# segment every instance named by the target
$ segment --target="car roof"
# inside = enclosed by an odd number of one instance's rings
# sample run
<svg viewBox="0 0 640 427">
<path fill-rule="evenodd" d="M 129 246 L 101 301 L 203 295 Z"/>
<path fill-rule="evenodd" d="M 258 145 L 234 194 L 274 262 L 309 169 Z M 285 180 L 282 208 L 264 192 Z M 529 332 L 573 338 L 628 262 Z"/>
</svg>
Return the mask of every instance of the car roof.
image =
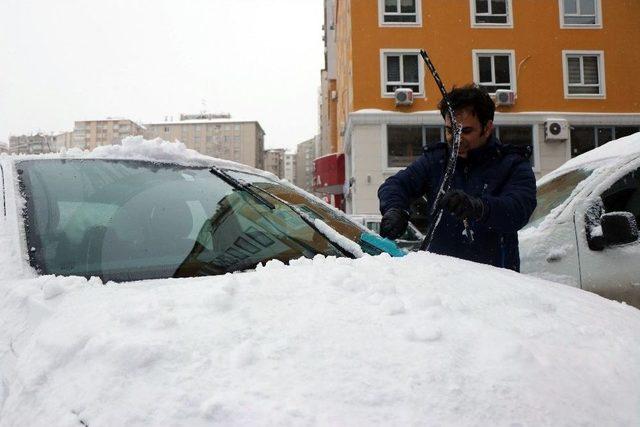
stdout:
<svg viewBox="0 0 640 427">
<path fill-rule="evenodd" d="M 78 159 L 87 160 L 91 159 L 102 160 L 130 160 L 198 167 L 208 167 L 215 166 L 219 168 L 246 172 L 261 176 L 276 181 L 281 181 L 278 177 L 272 173 L 233 161 L 207 156 L 186 147 L 182 142 L 170 142 L 159 139 L 147 140 L 140 136 L 124 138 L 121 145 L 114 145 L 100 146 L 91 151 L 76 148 L 70 149 L 63 149 L 57 153 L 35 154 L 2 154 L 1 157 L 14 161 L 50 159 Z"/>
<path fill-rule="evenodd" d="M 624 165 L 640 157 L 640 132 L 621 138 L 609 142 L 569 160 L 556 169 L 542 177 L 537 181 L 539 186 L 557 177 L 565 174 L 571 171 L 579 169 L 593 170 L 598 168 L 607 167 L 614 165 Z"/>
</svg>

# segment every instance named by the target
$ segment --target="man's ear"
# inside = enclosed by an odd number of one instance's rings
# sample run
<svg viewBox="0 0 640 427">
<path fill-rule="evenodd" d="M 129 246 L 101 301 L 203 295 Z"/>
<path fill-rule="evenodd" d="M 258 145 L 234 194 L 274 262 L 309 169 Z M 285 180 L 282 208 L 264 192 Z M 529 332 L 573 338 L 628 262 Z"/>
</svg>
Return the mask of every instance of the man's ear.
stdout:
<svg viewBox="0 0 640 427">
<path fill-rule="evenodd" d="M 482 136 L 487 138 L 490 136 L 494 129 L 493 121 L 491 120 L 489 120 L 485 126 L 483 132 Z"/>
</svg>

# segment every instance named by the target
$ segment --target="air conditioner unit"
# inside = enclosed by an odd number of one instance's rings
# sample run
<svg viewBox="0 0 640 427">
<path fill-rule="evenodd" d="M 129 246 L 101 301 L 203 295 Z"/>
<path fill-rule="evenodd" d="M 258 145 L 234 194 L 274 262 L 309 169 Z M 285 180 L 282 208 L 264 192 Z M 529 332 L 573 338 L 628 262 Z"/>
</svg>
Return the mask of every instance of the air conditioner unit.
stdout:
<svg viewBox="0 0 640 427">
<path fill-rule="evenodd" d="M 498 106 L 507 105 L 505 106 L 515 105 L 515 92 L 511 90 L 499 89 L 495 93 L 495 104 Z"/>
<path fill-rule="evenodd" d="M 567 120 L 563 119 L 547 119 L 545 122 L 545 140 L 550 141 L 560 141 L 569 139 L 570 129 Z"/>
<path fill-rule="evenodd" d="M 412 105 L 413 101 L 413 93 L 412 89 L 404 88 L 399 88 L 394 91 L 394 97 L 396 106 L 405 106 Z"/>
</svg>

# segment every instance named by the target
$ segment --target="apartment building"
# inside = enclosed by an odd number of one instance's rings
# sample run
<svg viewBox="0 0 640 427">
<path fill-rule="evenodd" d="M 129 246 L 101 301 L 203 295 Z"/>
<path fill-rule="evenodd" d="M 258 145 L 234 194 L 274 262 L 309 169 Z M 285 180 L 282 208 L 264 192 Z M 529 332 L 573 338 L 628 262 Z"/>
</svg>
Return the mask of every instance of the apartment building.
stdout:
<svg viewBox="0 0 640 427">
<path fill-rule="evenodd" d="M 280 178 L 284 178 L 285 164 L 285 149 L 268 149 L 264 151 L 264 170 L 270 172 L 274 174 Z"/>
<path fill-rule="evenodd" d="M 161 138 L 168 141 L 180 141 L 188 147 L 206 155 L 238 162 L 264 170 L 264 140 L 265 132 L 257 121 L 237 121 L 232 119 L 230 115 L 223 115 L 205 114 L 203 115 L 181 115 L 181 120 L 145 124 L 146 129 L 144 133 L 145 138 Z"/>
<path fill-rule="evenodd" d="M 73 136 L 74 134 L 72 130 L 68 132 L 64 132 L 54 135 L 53 139 L 58 150 L 64 148 L 68 149 L 73 148 L 84 148 L 75 145 Z"/>
<path fill-rule="evenodd" d="M 13 154 L 37 154 L 48 153 L 57 151 L 53 135 L 42 133 L 35 133 L 37 134 L 30 135 L 10 136 L 8 149 Z"/>
<path fill-rule="evenodd" d="M 309 192 L 313 192 L 314 188 L 313 184 L 314 182 L 314 160 L 317 156 L 316 155 L 317 136 L 297 145 L 296 160 L 295 185 Z"/>
<path fill-rule="evenodd" d="M 296 154 L 285 153 L 284 164 L 284 178 L 293 184 L 295 182 L 296 170 Z"/>
<path fill-rule="evenodd" d="M 385 179 L 405 167 L 417 157 L 426 143 L 443 140 L 443 121 L 436 108 L 441 96 L 419 54 L 420 49 L 426 49 L 448 88 L 474 82 L 486 88 L 496 102 L 496 134 L 503 141 L 514 144 L 530 144 L 533 148 L 532 165 L 538 178 L 569 159 L 608 141 L 640 130 L 640 94 L 632 75 L 640 66 L 640 52 L 637 48 L 640 37 L 640 2 L 625 0 L 455 0 L 325 0 L 325 49 L 327 56 L 322 88 L 326 111 L 323 115 L 328 124 L 320 129 L 335 129 L 337 152 L 345 152 L 347 190 L 345 210 L 349 213 L 378 213 L 377 189 Z M 331 117 L 330 108 L 335 108 L 335 120 Z"/>
<path fill-rule="evenodd" d="M 73 138 L 71 142 L 72 147 L 90 150 L 102 145 L 107 145 L 120 144 L 125 137 L 130 136 L 143 135 L 144 127 L 128 119 L 120 118 L 108 118 L 100 120 L 88 120 L 78 121 L 74 122 Z"/>
<path fill-rule="evenodd" d="M 5 153 L 9 153 L 9 147 L 7 143 L 0 141 L 0 154 Z"/>
</svg>

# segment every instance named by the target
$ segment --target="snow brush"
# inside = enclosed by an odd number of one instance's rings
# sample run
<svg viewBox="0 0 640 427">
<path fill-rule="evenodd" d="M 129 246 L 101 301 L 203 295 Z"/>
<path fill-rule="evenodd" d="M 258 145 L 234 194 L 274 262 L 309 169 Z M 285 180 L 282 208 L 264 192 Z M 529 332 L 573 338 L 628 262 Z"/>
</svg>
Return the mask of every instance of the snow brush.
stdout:
<svg viewBox="0 0 640 427">
<path fill-rule="evenodd" d="M 451 150 L 444 175 L 438 191 L 431 207 L 429 214 L 431 221 L 428 225 L 426 230 L 425 237 L 420 246 L 419 250 L 428 250 L 430 246 L 436 228 L 441 218 L 443 210 L 439 205 L 443 197 L 450 188 L 455 168 L 460 146 L 462 128 L 456 120 L 446 89 L 426 51 L 421 49 L 420 54 L 434 79 L 443 97 L 452 126 L 453 130 L 453 140 Z M 465 229 L 463 233 L 470 241 L 473 241 L 473 235 L 469 227 L 467 219 L 463 220 Z"/>
</svg>

